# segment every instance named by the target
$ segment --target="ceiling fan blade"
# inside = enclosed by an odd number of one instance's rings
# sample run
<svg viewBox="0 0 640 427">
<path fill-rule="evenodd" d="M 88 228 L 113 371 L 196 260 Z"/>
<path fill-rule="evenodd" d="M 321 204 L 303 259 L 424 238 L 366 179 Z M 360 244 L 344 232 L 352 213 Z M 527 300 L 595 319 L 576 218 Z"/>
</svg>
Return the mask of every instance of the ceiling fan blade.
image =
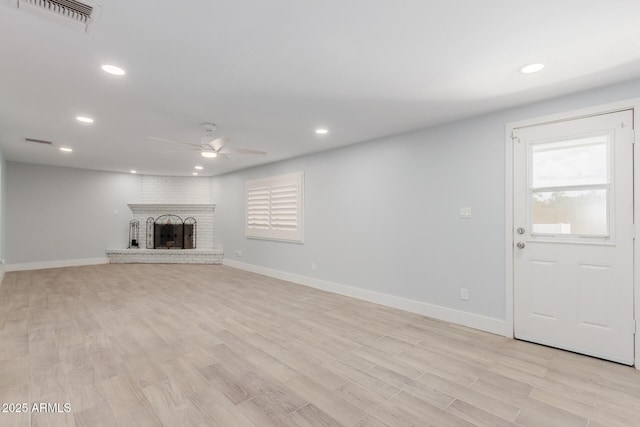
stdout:
<svg viewBox="0 0 640 427">
<path fill-rule="evenodd" d="M 196 144 L 189 143 L 177 141 L 170 140 L 162 138 L 148 136 L 145 138 L 152 140 L 172 143 L 184 145 L 200 148 L 200 145 Z"/>
<path fill-rule="evenodd" d="M 201 150 L 202 149 L 198 149 L 194 148 L 194 149 L 174 150 L 163 150 L 162 153 L 168 153 L 185 152 L 200 152 Z"/>
<path fill-rule="evenodd" d="M 253 154 L 264 155 L 268 154 L 266 152 L 257 150 L 240 148 L 226 146 L 219 151 L 219 153 L 224 154 Z"/>
<path fill-rule="evenodd" d="M 210 146 L 217 152 L 218 152 L 223 148 L 226 143 L 227 145 L 230 141 L 231 143 L 231 138 L 224 136 L 214 139 L 204 143 Z"/>
</svg>

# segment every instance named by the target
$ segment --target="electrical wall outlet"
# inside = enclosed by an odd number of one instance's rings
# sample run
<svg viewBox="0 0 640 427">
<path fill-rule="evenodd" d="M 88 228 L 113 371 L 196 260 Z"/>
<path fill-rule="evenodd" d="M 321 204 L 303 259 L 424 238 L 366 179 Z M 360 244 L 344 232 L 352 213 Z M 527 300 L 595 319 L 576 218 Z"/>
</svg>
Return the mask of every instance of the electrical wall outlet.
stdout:
<svg viewBox="0 0 640 427">
<path fill-rule="evenodd" d="M 463 300 L 469 300 L 469 290 L 466 288 L 461 288 L 460 291 L 460 298 Z"/>
<path fill-rule="evenodd" d="M 242 251 L 240 250 L 236 250 L 235 253 L 236 256 L 238 257 L 242 257 Z"/>
<path fill-rule="evenodd" d="M 316 271 L 317 269 L 317 264 L 314 262 L 312 262 L 311 265 L 311 269 L 312 271 Z"/>
</svg>

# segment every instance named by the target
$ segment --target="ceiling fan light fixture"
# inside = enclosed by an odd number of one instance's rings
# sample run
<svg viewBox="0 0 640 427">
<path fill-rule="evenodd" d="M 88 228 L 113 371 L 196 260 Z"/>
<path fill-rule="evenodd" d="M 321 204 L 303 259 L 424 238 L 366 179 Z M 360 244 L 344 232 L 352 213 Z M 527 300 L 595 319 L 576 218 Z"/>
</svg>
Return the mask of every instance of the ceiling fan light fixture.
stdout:
<svg viewBox="0 0 640 427">
<path fill-rule="evenodd" d="M 324 128 L 319 128 L 315 130 L 315 132 L 316 134 L 323 135 L 328 133 L 328 129 Z"/>
<path fill-rule="evenodd" d="M 212 151 L 202 151 L 201 154 L 202 157 L 209 158 L 213 158 L 217 157 L 217 153 Z"/>
</svg>

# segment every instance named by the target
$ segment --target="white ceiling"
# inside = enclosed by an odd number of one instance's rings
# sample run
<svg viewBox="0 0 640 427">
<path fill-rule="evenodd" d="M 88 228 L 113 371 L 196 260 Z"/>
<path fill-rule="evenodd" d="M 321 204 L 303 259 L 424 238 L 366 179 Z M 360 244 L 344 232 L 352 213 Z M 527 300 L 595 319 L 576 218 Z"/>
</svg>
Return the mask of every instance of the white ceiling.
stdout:
<svg viewBox="0 0 640 427">
<path fill-rule="evenodd" d="M 382 137 L 503 108 L 630 79 L 640 76 L 640 1 L 636 0 L 406 0 L 393 2 L 389 0 L 239 0 L 235 1 L 97 0 L 102 12 L 89 35 L 11 6 L 10 0 L 0 0 L 0 146 L 7 160 L 123 172 L 133 169 L 146 174 L 190 175 L 195 164 L 205 165 L 204 175 L 214 175 L 246 167 Z M 196 152 L 161 153 L 181 146 L 145 139 L 150 136 L 200 143 L 202 122 L 216 122 L 218 135 L 231 136 L 235 146 L 268 151 L 268 155 L 205 159 Z M 524 64 L 543 60 L 548 66 L 539 74 L 523 75 L 516 70 Z M 122 66 L 128 71 L 125 77 L 108 76 L 99 67 L 106 63 Z M 23 142 L 25 137 L 52 140 L 56 147 Z M 76 122 L 76 115 L 89 115 L 96 121 L 90 125 Z M 319 126 L 327 127 L 331 133 L 320 137 L 313 132 Z M 60 153 L 57 146 L 72 146 L 74 153 Z"/>
</svg>

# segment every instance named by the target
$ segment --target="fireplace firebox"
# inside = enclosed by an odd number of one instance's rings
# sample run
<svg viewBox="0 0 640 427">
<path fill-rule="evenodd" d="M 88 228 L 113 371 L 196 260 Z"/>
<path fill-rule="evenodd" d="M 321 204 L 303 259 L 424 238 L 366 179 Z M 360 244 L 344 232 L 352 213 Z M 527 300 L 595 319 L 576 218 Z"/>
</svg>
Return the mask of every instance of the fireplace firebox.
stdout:
<svg viewBox="0 0 640 427">
<path fill-rule="evenodd" d="M 191 217 L 184 219 L 176 215 L 166 214 L 156 218 L 150 217 L 147 220 L 147 234 L 146 245 L 147 249 L 196 249 L 196 239 L 197 223 L 195 218 Z"/>
</svg>

